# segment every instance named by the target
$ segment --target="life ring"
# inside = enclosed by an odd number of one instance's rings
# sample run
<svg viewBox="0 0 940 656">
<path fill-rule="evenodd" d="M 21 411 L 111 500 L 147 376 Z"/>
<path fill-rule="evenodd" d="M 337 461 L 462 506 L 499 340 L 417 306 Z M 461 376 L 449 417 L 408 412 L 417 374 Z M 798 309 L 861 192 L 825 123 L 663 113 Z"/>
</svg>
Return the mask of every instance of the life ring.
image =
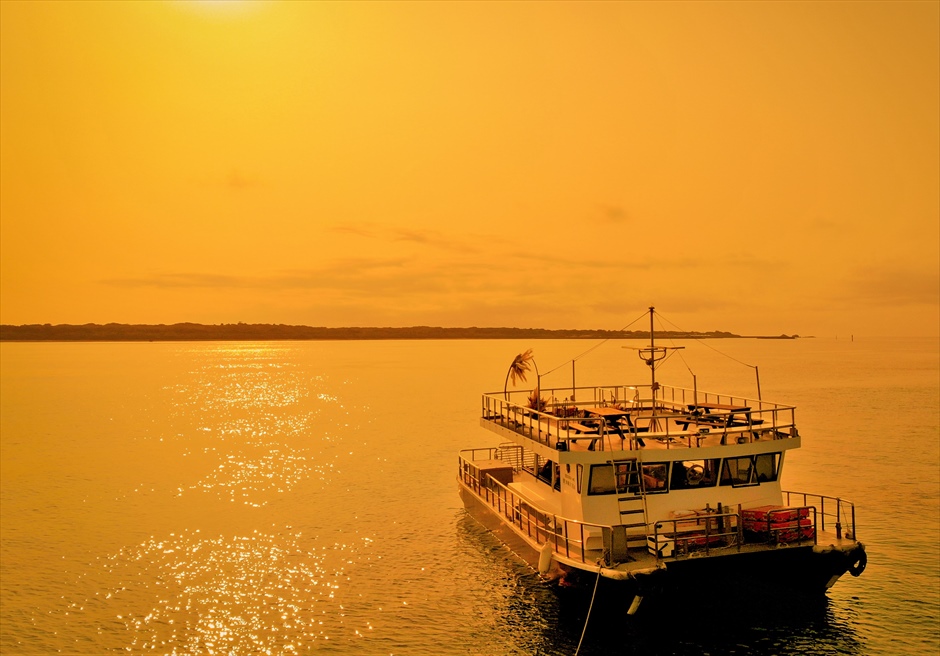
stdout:
<svg viewBox="0 0 940 656">
<path fill-rule="evenodd" d="M 862 548 L 856 550 L 856 556 L 852 563 L 849 565 L 848 570 L 853 577 L 857 577 L 861 575 L 867 566 L 867 555 L 864 549 Z"/>
</svg>

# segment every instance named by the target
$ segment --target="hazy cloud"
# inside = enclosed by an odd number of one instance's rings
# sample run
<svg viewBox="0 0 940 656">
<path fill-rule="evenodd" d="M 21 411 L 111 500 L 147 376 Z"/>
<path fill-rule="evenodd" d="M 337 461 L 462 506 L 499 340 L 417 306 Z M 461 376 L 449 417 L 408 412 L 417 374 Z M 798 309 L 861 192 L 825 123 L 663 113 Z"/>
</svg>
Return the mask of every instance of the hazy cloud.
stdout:
<svg viewBox="0 0 940 656">
<path fill-rule="evenodd" d="M 601 206 L 605 217 L 609 222 L 620 223 L 627 221 L 629 218 L 624 208 L 617 206 Z"/>
<path fill-rule="evenodd" d="M 625 224 L 631 221 L 631 217 L 623 206 L 617 205 L 598 203 L 591 208 L 588 212 L 588 218 L 596 223 L 607 224 Z"/>
<path fill-rule="evenodd" d="M 813 230 L 828 233 L 842 230 L 845 228 L 833 219 L 817 216 L 808 222 L 808 227 Z"/>
<path fill-rule="evenodd" d="M 255 178 L 245 175 L 239 171 L 234 169 L 226 176 L 226 183 L 229 188 L 240 190 L 253 186 L 257 186 L 258 182 Z"/>
<path fill-rule="evenodd" d="M 479 267 L 467 262 L 427 262 L 416 258 L 397 257 L 393 258 L 348 258 L 332 261 L 315 268 L 272 272 L 268 274 L 235 276 L 190 272 L 156 273 L 102 280 L 102 284 L 127 288 L 142 288 L 146 287 L 162 289 L 197 288 L 220 291 L 253 289 L 277 292 L 302 290 L 339 293 L 380 299 L 393 296 L 398 298 L 417 293 L 448 293 L 482 288 Z"/>
<path fill-rule="evenodd" d="M 378 236 L 376 230 L 372 227 L 362 224 L 345 223 L 333 225 L 330 229 L 333 232 L 345 234 L 350 234 L 365 238 L 375 238 Z"/>
<path fill-rule="evenodd" d="M 162 273 L 150 274 L 132 277 L 107 279 L 100 281 L 104 284 L 121 287 L 196 288 L 194 287 L 222 288 L 243 288 L 253 286 L 248 283 L 246 278 L 238 276 L 199 273 Z"/>
<path fill-rule="evenodd" d="M 618 329 L 634 317 L 634 310 L 654 304 L 683 329 L 751 330 L 728 319 L 753 314 L 752 302 L 741 299 L 763 283 L 759 271 L 773 270 L 775 279 L 792 267 L 787 260 L 769 261 L 760 253 L 733 253 L 719 258 L 671 257 L 659 262 L 653 257 L 618 257 L 618 249 L 577 251 L 507 248 L 503 245 L 480 253 L 436 252 L 336 258 L 307 267 L 226 275 L 201 272 L 157 272 L 108 279 L 103 283 L 130 291 L 147 288 L 175 295 L 187 290 L 193 298 L 239 296 L 251 291 L 275 304 L 286 304 L 298 311 L 329 310 L 332 320 L 373 325 L 499 325 Z M 837 308 L 934 303 L 940 299 L 940 281 L 936 274 L 898 269 L 886 273 L 874 265 L 860 271 L 828 300 L 819 288 L 820 311 L 830 315 Z M 778 329 L 782 332 L 809 332 L 795 325 Z M 672 285 L 677 274 L 687 279 L 687 285 Z M 699 285 L 701 279 L 711 280 L 712 287 Z M 804 294 L 803 308 L 813 300 Z M 370 229 L 345 226 L 344 230 Z"/>
<path fill-rule="evenodd" d="M 858 301 L 878 305 L 892 305 L 896 306 L 922 304 L 929 305 L 940 305 L 940 274 L 936 271 L 918 271 L 871 266 L 859 269 L 854 276 L 846 285 L 848 296 Z"/>
<path fill-rule="evenodd" d="M 446 235 L 438 230 L 409 228 L 361 223 L 345 223 L 335 225 L 330 229 L 334 232 L 349 234 L 364 238 L 386 241 L 409 242 L 450 251 L 473 252 L 479 251 L 478 243 L 485 238 L 481 236 L 468 235 L 464 236 Z"/>
</svg>

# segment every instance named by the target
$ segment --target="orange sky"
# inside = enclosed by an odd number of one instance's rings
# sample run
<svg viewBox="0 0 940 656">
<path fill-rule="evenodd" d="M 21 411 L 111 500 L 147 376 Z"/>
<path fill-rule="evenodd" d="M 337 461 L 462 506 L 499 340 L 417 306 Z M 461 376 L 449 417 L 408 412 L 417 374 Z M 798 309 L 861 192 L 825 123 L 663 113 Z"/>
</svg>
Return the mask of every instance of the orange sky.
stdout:
<svg viewBox="0 0 940 656">
<path fill-rule="evenodd" d="M 250 323 L 620 328 L 653 304 L 682 329 L 820 335 L 938 335 L 940 312 L 940 2 L 716 3 L 462 3 L 3 2 L 0 10 L 0 323 Z"/>
</svg>

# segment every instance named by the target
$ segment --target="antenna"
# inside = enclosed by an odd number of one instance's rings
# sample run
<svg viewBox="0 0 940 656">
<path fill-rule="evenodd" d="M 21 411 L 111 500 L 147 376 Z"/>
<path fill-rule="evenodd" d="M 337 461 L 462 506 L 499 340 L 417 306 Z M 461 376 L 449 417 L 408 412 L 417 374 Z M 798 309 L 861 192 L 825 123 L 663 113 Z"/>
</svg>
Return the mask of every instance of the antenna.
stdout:
<svg viewBox="0 0 940 656">
<path fill-rule="evenodd" d="M 623 347 L 629 349 L 637 351 L 639 357 L 650 367 L 651 371 L 652 415 L 651 427 L 656 425 L 655 413 L 656 409 L 656 398 L 659 385 L 656 379 L 656 363 L 663 360 L 669 355 L 669 351 L 685 349 L 685 346 L 657 347 L 655 343 L 654 316 L 655 310 L 654 305 L 649 307 L 650 323 L 650 345 L 647 347 L 631 347 L 627 346 Z"/>
</svg>

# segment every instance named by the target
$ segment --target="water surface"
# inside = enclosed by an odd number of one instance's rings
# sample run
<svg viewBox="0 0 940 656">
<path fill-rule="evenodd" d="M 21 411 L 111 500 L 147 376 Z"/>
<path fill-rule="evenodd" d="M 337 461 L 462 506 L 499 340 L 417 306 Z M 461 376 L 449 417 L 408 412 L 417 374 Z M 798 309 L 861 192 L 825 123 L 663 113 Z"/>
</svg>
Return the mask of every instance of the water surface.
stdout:
<svg viewBox="0 0 940 656">
<path fill-rule="evenodd" d="M 456 451 L 498 442 L 478 425 L 480 392 L 499 390 L 514 354 L 534 346 L 546 386 L 570 384 L 572 359 L 596 343 L 560 340 L 524 342 L 496 341 L 0 344 L 0 649 L 4 654 L 103 653 L 573 654 L 581 638 L 590 598 L 553 589 L 464 513 L 456 491 Z M 664 618 L 627 622 L 603 608 L 594 608 L 579 653 L 713 654 L 936 654 L 940 645 L 940 446 L 940 371 L 937 340 L 734 340 L 692 342 L 660 372 L 664 383 L 690 386 L 693 372 L 701 389 L 756 395 L 755 371 L 720 355 L 714 348 L 759 368 L 763 398 L 796 404 L 804 447 L 787 459 L 784 487 L 848 498 L 857 504 L 859 536 L 869 549 L 869 568 L 858 580 L 847 576 L 817 603 L 764 608 L 710 607 L 708 590 Z M 620 342 L 608 342 L 575 364 L 579 384 L 648 379 L 648 372 Z"/>
</svg>

